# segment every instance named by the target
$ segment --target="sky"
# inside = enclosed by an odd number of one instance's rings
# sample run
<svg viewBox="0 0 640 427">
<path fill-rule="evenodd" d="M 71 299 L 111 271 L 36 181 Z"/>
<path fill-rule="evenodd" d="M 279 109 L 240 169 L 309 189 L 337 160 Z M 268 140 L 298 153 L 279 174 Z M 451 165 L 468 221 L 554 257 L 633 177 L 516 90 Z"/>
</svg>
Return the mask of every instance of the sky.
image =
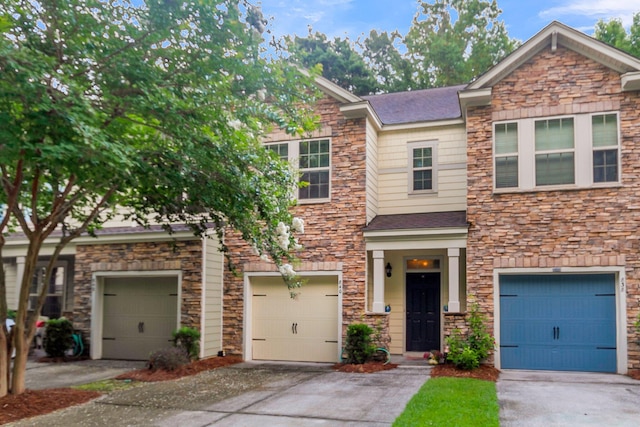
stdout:
<svg viewBox="0 0 640 427">
<path fill-rule="evenodd" d="M 331 38 L 336 37 L 355 39 L 363 35 L 367 36 L 372 29 L 391 32 L 398 30 L 402 35 L 406 34 L 418 9 L 418 0 L 258 0 L 254 2 L 261 4 L 265 17 L 273 17 L 270 25 L 272 32 L 276 37 L 293 34 L 304 37 L 308 34 L 308 27 L 325 34 Z M 498 0 L 498 5 L 502 12 L 499 19 L 505 22 L 510 36 L 524 42 L 530 38 L 552 21 L 556 20 L 591 35 L 596 22 L 600 19 L 607 20 L 613 18 L 621 19 L 627 30 L 632 21 L 633 14 L 640 11 L 640 0 Z"/>
</svg>

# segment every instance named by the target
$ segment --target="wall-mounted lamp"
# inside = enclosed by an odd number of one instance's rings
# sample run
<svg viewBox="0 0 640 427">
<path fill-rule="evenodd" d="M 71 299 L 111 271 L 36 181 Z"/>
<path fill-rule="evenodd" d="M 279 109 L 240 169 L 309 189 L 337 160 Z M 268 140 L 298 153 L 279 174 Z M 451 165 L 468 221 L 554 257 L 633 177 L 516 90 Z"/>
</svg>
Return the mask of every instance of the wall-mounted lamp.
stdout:
<svg viewBox="0 0 640 427">
<path fill-rule="evenodd" d="M 392 267 L 390 263 L 388 262 L 385 268 L 386 274 L 387 277 L 391 277 L 392 273 Z"/>
</svg>

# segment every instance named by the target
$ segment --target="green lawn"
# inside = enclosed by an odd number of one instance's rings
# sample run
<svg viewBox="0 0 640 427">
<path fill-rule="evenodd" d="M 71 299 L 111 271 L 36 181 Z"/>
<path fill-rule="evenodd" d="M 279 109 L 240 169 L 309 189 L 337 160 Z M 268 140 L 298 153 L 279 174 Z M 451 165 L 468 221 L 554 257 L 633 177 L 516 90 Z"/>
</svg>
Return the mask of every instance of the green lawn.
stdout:
<svg viewBox="0 0 640 427">
<path fill-rule="evenodd" d="M 393 427 L 414 426 L 499 426 L 499 408 L 495 383 L 476 379 L 441 377 L 437 377 L 428 380 L 407 404 L 404 411 L 394 422 Z"/>
</svg>

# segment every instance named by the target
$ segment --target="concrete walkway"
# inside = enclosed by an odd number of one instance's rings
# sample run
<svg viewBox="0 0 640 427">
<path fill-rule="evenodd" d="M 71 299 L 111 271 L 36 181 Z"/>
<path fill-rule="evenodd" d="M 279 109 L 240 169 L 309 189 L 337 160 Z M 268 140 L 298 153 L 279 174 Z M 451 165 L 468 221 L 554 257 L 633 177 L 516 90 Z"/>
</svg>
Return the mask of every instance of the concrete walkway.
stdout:
<svg viewBox="0 0 640 427">
<path fill-rule="evenodd" d="M 28 426 L 67 427 L 71 425 L 98 426 L 208 426 L 294 426 L 298 427 L 325 426 L 379 427 L 389 426 L 404 409 L 408 401 L 429 378 L 430 370 L 425 365 L 400 367 L 393 370 L 370 374 L 353 374 L 336 372 L 327 364 L 277 364 L 252 362 L 222 368 L 174 381 L 147 384 L 126 390 L 115 392 L 87 404 L 11 424 L 15 426 Z"/>
<path fill-rule="evenodd" d="M 503 370 L 497 383 L 498 397 L 500 404 L 500 426 L 532 427 L 567 426 L 640 426 L 640 382 L 625 376 L 612 374 L 562 372 Z"/>
</svg>

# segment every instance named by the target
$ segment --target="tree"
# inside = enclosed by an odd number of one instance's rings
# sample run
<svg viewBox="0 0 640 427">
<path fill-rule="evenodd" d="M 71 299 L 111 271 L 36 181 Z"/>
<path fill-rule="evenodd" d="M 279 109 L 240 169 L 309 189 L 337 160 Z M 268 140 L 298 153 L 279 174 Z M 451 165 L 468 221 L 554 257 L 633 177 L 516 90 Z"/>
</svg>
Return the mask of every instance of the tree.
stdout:
<svg viewBox="0 0 640 427">
<path fill-rule="evenodd" d="M 373 31 L 362 41 L 351 42 L 348 38 L 328 40 L 326 35 L 317 32 L 305 38 L 288 38 L 287 42 L 294 61 L 306 67 L 323 64 L 323 76 L 344 88 L 358 95 L 439 87 L 467 83 L 482 74 L 516 48 L 518 43 L 509 37 L 503 21 L 498 18 L 501 13 L 496 1 L 472 0 L 434 0 L 433 2 L 421 1 L 408 33 L 403 37 L 396 31 L 390 33 Z"/>
<path fill-rule="evenodd" d="M 136 0 L 5 0 L 0 7 L 0 260 L 7 232 L 22 232 L 29 241 L 13 337 L 9 337 L 4 325 L 7 314 L 6 286 L 3 267 L 0 276 L 0 395 L 23 393 L 27 354 L 47 291 L 42 288 L 32 315 L 27 315 L 29 288 L 43 243 L 48 239 L 56 243 L 46 270 L 46 283 L 63 248 L 81 233 L 94 234 L 117 210 L 126 209 L 130 218 L 145 226 L 155 221 L 171 232 L 171 223 L 188 224 L 197 236 L 203 236 L 213 227 L 220 238 L 228 227 L 235 230 L 263 256 L 270 256 L 289 280 L 295 273 L 286 263 L 295 240 L 287 224 L 302 225 L 290 216 L 291 189 L 297 182 L 297 174 L 260 144 L 260 138 L 274 126 L 299 134 L 313 129 L 316 121 L 310 105 L 316 97 L 311 77 L 280 60 L 268 62 L 260 56 L 264 20 L 259 10 L 243 0 L 192 1 L 148 0 L 143 3 Z M 17 352 L 11 373 L 7 349 L 11 343 Z"/>
<path fill-rule="evenodd" d="M 323 77 L 324 77 L 345 89 L 357 95 L 366 95 L 378 92 L 379 88 L 378 82 L 360 54 L 355 49 L 355 45 L 348 39 L 335 38 L 329 41 L 324 34 L 318 32 L 313 33 L 310 27 L 307 38 L 287 36 L 285 42 L 288 50 L 291 54 L 292 61 L 306 68 L 311 68 L 321 64 Z"/>
<path fill-rule="evenodd" d="M 620 19 L 611 19 L 607 21 L 600 20 L 596 23 L 594 37 L 597 39 L 637 57 L 640 57 L 640 12 L 634 14 L 633 21 L 628 33 L 625 29 Z"/>
<path fill-rule="evenodd" d="M 375 30 L 372 30 L 369 35 L 360 45 L 363 57 L 367 65 L 375 76 L 380 86 L 380 90 L 386 92 L 396 92 L 405 91 L 411 88 L 414 77 L 412 64 L 408 60 L 400 51 L 396 45 L 401 43 L 402 37 L 397 31 L 390 34 L 383 32 L 379 33 Z"/>
<path fill-rule="evenodd" d="M 509 38 L 504 22 L 498 19 L 501 12 L 496 1 L 470 0 L 434 0 L 433 4 L 421 1 L 419 11 L 414 17 L 412 25 L 404 40 L 409 58 L 414 68 L 415 82 L 413 88 L 439 87 L 467 83 L 486 71 L 514 49 L 518 43 Z"/>
</svg>

